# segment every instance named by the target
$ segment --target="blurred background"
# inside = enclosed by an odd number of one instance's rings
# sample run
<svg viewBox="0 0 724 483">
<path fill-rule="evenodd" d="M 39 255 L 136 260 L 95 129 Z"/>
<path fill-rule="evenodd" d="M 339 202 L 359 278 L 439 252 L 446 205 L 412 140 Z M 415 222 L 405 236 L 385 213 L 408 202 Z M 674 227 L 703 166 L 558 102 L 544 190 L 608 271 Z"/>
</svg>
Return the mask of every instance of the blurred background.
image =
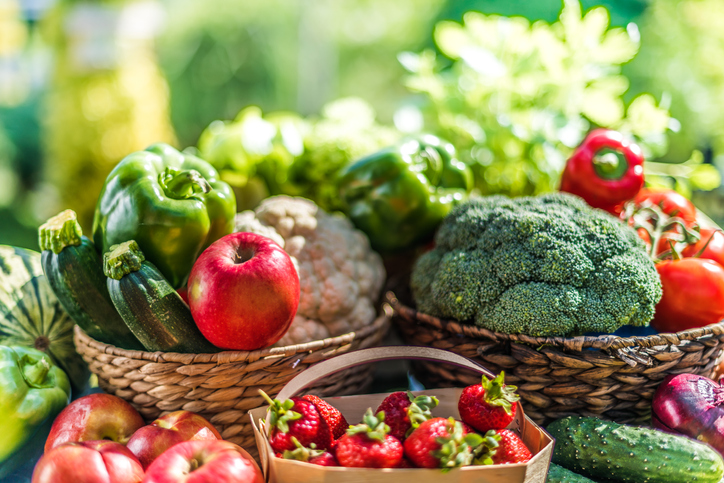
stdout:
<svg viewBox="0 0 724 483">
<path fill-rule="evenodd" d="M 240 208 L 250 207 L 267 194 L 286 193 L 308 196 L 330 210 L 336 208 L 327 184 L 339 167 L 415 131 L 435 132 L 456 144 L 461 159 L 473 167 L 478 192 L 517 195 L 554 190 L 565 159 L 592 126 L 617 128 L 637 138 L 648 155 L 647 178 L 651 183 L 672 186 L 689 196 L 716 221 L 724 221 L 720 170 L 724 165 L 724 4 L 721 0 L 616 0 L 601 1 L 517 0 L 208 0 L 201 2 L 190 0 L 0 0 L 0 243 L 37 249 L 37 225 L 64 208 L 77 210 L 85 231 L 91 230 L 95 202 L 106 175 L 122 157 L 158 141 L 193 150 L 211 161 L 237 190 Z"/>
</svg>

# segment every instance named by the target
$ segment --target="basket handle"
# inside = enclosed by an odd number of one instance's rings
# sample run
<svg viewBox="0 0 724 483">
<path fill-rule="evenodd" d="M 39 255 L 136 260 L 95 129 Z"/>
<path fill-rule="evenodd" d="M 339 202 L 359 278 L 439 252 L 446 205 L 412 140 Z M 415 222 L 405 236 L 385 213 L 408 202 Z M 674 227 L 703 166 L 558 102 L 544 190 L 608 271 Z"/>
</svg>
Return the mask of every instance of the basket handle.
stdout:
<svg viewBox="0 0 724 483">
<path fill-rule="evenodd" d="M 472 370 L 478 373 L 483 374 L 490 378 L 495 377 L 489 370 L 466 358 L 455 353 L 435 348 L 412 346 L 387 346 L 354 351 L 317 363 L 296 376 L 284 386 L 277 396 L 279 400 L 286 400 L 325 377 L 345 369 L 372 362 L 401 359 L 427 360 L 447 363 Z"/>
</svg>

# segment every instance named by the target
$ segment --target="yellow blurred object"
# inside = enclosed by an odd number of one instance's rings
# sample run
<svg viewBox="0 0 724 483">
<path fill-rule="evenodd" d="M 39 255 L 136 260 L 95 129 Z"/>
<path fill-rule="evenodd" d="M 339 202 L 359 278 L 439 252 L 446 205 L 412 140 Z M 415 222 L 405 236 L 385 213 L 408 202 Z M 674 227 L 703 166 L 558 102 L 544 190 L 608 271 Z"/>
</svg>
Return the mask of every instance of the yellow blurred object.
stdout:
<svg viewBox="0 0 724 483">
<path fill-rule="evenodd" d="M 26 25 L 21 20 L 21 15 L 19 3 L 15 0 L 0 0 L 0 56 L 7 56 L 15 53 L 20 50 L 25 43 L 27 39 L 28 34 Z"/>
<path fill-rule="evenodd" d="M 46 115 L 43 119 L 46 154 L 46 178 L 57 189 L 59 204 L 77 212 L 82 226 L 90 231 L 96 200 L 106 177 L 117 162 L 130 152 L 140 150 L 155 142 L 174 143 L 175 138 L 169 118 L 169 97 L 167 84 L 160 71 L 153 50 L 153 38 L 163 14 L 157 2 L 140 1 L 117 4 L 77 3 L 62 5 L 53 20 L 57 41 L 55 72 L 46 101 Z M 56 212 L 60 206 L 47 206 L 49 212 Z"/>
</svg>

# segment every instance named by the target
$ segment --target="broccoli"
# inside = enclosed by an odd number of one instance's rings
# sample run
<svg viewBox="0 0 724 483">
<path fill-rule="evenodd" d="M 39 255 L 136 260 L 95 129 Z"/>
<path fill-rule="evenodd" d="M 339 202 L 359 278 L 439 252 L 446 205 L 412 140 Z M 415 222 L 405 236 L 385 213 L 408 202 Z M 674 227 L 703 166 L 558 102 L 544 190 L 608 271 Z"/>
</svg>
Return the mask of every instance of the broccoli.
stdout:
<svg viewBox="0 0 724 483">
<path fill-rule="evenodd" d="M 655 306 L 662 294 L 660 281 L 656 270 L 636 232 L 605 212 L 591 208 L 577 197 L 561 192 L 541 196 L 512 199 L 496 196 L 473 199 L 453 209 L 441 225 L 435 237 L 435 248 L 416 260 L 411 277 L 411 287 L 418 309 L 431 315 L 469 322 L 493 331 L 508 333 L 522 333 L 534 336 L 573 336 L 591 332 L 612 333 L 623 325 L 644 326 L 652 319 Z"/>
</svg>

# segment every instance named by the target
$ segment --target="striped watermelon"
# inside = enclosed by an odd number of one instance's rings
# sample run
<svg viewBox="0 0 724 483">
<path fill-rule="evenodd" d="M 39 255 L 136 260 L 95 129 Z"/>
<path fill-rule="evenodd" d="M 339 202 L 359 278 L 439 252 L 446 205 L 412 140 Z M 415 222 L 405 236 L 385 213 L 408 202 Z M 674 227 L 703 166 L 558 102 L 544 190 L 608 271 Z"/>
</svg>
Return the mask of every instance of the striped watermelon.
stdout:
<svg viewBox="0 0 724 483">
<path fill-rule="evenodd" d="M 56 364 L 66 372 L 75 390 L 80 391 L 85 387 L 88 381 L 89 373 L 85 363 L 75 350 L 73 339 L 73 331 L 74 323 L 64 310 L 53 293 L 42 270 L 41 255 L 33 251 L 15 247 L 0 245 L 0 344 L 29 346 L 42 350 L 50 356 Z"/>
</svg>

